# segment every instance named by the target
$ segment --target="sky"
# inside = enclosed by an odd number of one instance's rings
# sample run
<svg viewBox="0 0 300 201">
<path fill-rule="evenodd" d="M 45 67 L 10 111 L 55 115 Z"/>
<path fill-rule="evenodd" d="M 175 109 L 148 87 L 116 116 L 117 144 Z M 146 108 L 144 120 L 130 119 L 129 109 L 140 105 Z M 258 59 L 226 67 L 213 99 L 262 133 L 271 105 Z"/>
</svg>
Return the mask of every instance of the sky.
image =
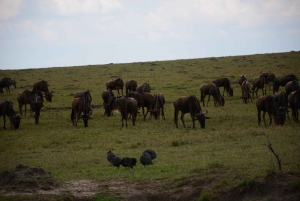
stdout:
<svg viewBox="0 0 300 201">
<path fill-rule="evenodd" d="M 111 63 L 125 63 L 170 60 L 215 57 L 296 51 L 300 51 L 300 0 L 0 0 L 0 69 L 19 69 L 59 67 L 104 64 Z"/>
</svg>

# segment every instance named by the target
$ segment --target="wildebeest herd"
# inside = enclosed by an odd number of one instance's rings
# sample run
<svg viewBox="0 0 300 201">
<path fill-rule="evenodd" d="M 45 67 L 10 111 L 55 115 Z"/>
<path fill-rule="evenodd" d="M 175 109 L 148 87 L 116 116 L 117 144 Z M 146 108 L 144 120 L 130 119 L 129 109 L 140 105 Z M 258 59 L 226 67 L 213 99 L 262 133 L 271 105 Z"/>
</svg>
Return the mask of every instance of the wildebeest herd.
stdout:
<svg viewBox="0 0 300 201">
<path fill-rule="evenodd" d="M 271 125 L 273 121 L 275 125 L 283 125 L 286 117 L 289 118 L 289 109 L 291 110 L 293 120 L 298 122 L 298 111 L 300 108 L 300 89 L 296 75 L 291 74 L 277 77 L 271 72 L 260 72 L 259 77 L 253 79 L 251 88 L 251 82 L 247 80 L 246 75 L 241 75 L 238 82 L 241 87 L 243 103 L 247 103 L 255 98 L 257 111 L 258 125 L 261 123 L 261 112 L 266 127 L 265 114 L 268 113 L 270 124 Z M 111 80 L 106 83 L 106 89 L 102 94 L 104 114 L 108 116 L 112 116 L 114 110 L 118 110 L 121 114 L 122 126 L 128 126 L 127 119 L 131 119 L 133 127 L 136 123 L 137 116 L 141 108 L 144 121 L 149 113 L 149 118 L 161 119 L 165 119 L 164 110 L 165 98 L 162 93 L 152 94 L 149 83 L 138 84 L 135 80 L 130 80 L 124 83 L 121 77 Z M 215 107 L 221 106 L 225 106 L 224 92 L 230 98 L 234 93 L 228 78 L 222 77 L 214 80 L 210 83 L 205 83 L 200 86 L 200 100 L 194 95 L 189 95 L 180 97 L 173 101 L 174 109 L 174 122 L 177 129 L 178 127 L 178 119 L 179 111 L 181 114 L 180 118 L 184 129 L 186 126 L 184 120 L 184 114 L 190 113 L 194 129 L 196 119 L 199 123 L 201 128 L 205 128 L 205 120 L 211 118 L 205 115 L 209 112 L 202 110 L 200 102 L 202 102 L 203 107 L 207 107 L 212 95 Z M 32 90 L 25 90 L 18 93 L 17 98 L 19 106 L 19 115 L 14 111 L 12 101 L 7 99 L 0 102 L 0 114 L 4 119 L 4 130 L 6 121 L 5 116 L 8 117 L 11 123 L 11 128 L 18 129 L 20 125 L 21 117 L 23 113 L 22 109 L 25 105 L 25 111 L 24 115 L 26 115 L 26 105 L 30 105 L 30 113 L 35 119 L 35 124 L 39 124 L 40 111 L 43 106 L 44 96 L 48 102 L 52 101 L 53 92 L 49 91 L 47 82 L 42 80 L 33 84 Z M 93 113 L 92 96 L 88 89 L 83 91 L 78 91 L 74 96 L 71 106 L 71 120 L 76 127 L 79 119 L 83 119 L 84 126 L 88 128 L 88 121 Z M 10 86 L 16 87 L 16 81 L 6 77 L 0 81 L 0 92 L 3 93 L 3 88 L 6 88 L 6 93 L 10 93 Z M 273 87 L 273 91 L 272 95 L 267 95 L 267 89 Z M 278 93 L 280 86 L 285 87 L 285 91 Z M 262 89 L 262 96 L 258 98 L 258 90 Z M 118 96 L 114 95 L 113 90 L 117 90 Z M 221 87 L 223 87 L 223 93 L 219 92 Z M 123 95 L 123 89 L 125 85 L 125 95 Z M 207 102 L 204 101 L 206 96 L 208 96 Z"/>
</svg>

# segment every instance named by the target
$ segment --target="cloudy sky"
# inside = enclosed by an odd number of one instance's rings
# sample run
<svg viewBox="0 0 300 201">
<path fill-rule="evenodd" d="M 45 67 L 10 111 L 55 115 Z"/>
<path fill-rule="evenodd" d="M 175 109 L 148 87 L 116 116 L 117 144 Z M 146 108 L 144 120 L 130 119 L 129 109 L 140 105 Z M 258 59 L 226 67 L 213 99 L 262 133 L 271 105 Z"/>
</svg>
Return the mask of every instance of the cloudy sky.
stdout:
<svg viewBox="0 0 300 201">
<path fill-rule="evenodd" d="M 240 55 L 294 51 L 300 51 L 300 0 L 0 0 L 0 69 L 15 69 L 72 66 L 114 63 L 120 63 L 198 58 Z"/>
</svg>

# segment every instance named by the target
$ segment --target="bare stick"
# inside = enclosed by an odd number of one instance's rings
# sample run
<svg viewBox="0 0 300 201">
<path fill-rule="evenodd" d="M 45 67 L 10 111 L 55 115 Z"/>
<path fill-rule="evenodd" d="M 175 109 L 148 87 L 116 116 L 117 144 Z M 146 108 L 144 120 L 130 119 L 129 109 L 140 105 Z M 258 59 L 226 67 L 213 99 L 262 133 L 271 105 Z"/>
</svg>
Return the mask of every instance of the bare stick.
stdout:
<svg viewBox="0 0 300 201">
<path fill-rule="evenodd" d="M 266 137 L 268 141 L 269 142 L 268 147 L 275 156 L 278 162 L 279 170 L 280 172 L 282 168 L 281 167 L 281 160 L 279 158 L 278 154 L 276 154 L 273 148 L 269 139 L 268 135 L 266 135 Z"/>
</svg>

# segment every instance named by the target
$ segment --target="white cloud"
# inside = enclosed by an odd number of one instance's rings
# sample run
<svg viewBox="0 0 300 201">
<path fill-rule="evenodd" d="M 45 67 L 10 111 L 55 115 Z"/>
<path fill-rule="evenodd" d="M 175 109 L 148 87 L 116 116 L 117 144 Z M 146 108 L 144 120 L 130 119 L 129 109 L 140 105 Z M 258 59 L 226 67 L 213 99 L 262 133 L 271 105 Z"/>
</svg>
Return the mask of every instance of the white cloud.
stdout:
<svg viewBox="0 0 300 201">
<path fill-rule="evenodd" d="M 21 5 L 23 1 L 21 0 L 1 0 L 0 3 L 0 20 L 6 20 L 13 17 L 17 16 L 20 10 Z"/>
<path fill-rule="evenodd" d="M 162 35 L 158 32 L 149 32 L 148 35 L 148 39 L 151 41 L 157 41 L 161 39 L 162 37 Z"/>
</svg>

